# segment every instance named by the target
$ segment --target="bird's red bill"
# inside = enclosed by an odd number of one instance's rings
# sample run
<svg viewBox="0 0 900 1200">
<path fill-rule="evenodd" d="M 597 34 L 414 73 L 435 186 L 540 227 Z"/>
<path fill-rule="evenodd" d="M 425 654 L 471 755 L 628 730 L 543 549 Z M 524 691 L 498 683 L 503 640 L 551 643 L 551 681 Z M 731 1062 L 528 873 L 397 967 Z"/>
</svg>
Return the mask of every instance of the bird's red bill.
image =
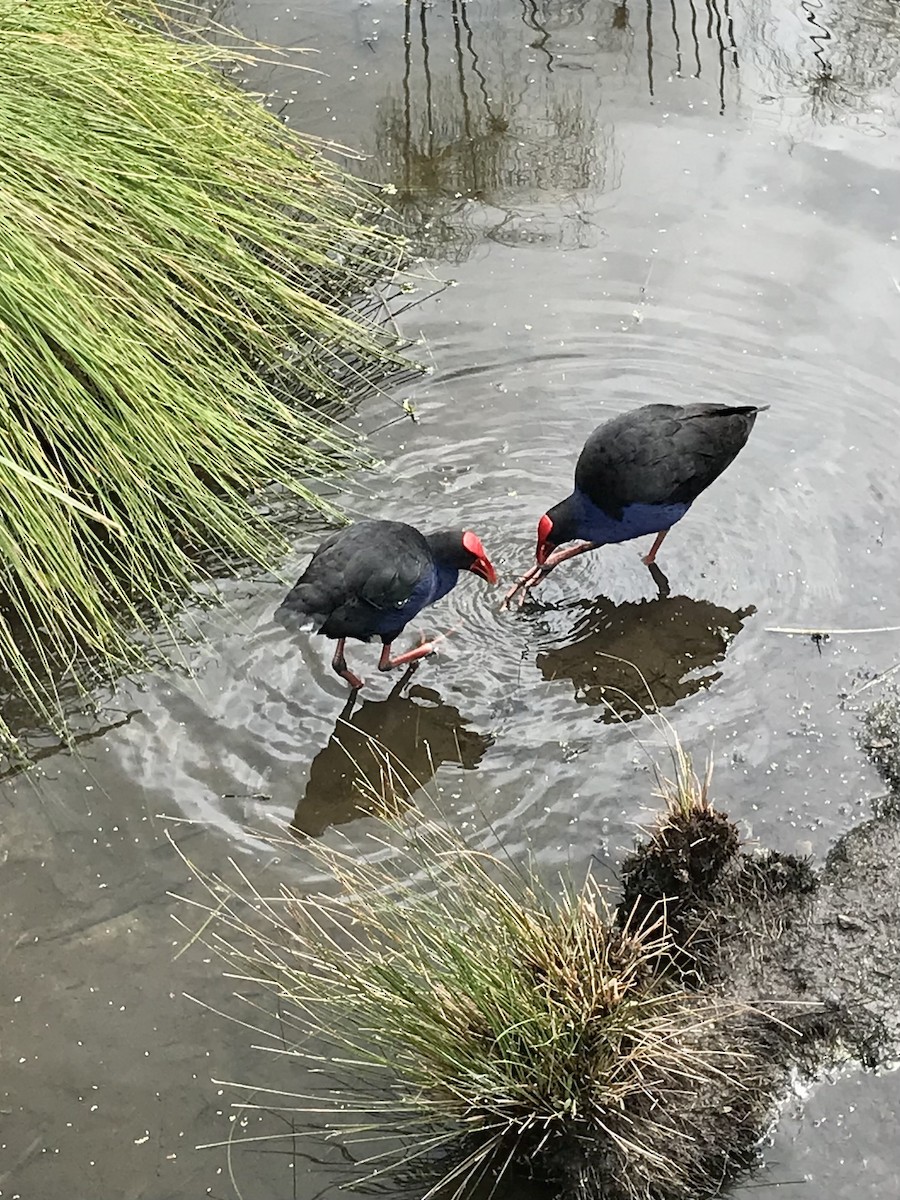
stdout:
<svg viewBox="0 0 900 1200">
<path fill-rule="evenodd" d="M 466 531 L 463 535 L 463 547 L 477 559 L 470 569 L 473 573 L 479 574 L 491 584 L 497 584 L 497 576 L 495 568 L 488 557 L 481 541 L 473 531 Z"/>
<path fill-rule="evenodd" d="M 537 532 L 536 562 L 541 566 L 546 560 L 550 551 L 547 541 L 553 529 L 553 522 L 548 514 L 544 514 L 540 519 Z"/>
</svg>

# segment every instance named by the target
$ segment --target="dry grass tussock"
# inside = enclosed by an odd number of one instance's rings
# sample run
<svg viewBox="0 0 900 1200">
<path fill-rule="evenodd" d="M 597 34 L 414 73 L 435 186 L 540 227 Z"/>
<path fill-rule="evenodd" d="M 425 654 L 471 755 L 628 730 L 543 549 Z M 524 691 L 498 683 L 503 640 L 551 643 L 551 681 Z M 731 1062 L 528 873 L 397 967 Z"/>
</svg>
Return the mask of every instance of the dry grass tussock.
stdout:
<svg viewBox="0 0 900 1200">
<path fill-rule="evenodd" d="M 302 896 L 284 888 L 274 897 L 263 896 L 235 865 L 231 879 L 196 874 L 208 892 L 208 901 L 190 900 L 205 913 L 199 939 L 219 956 L 239 989 L 262 987 L 273 995 L 293 1052 L 322 1071 L 322 1090 L 304 1099 L 284 1098 L 298 1113 L 329 1113 L 328 1124 L 346 1140 L 401 1134 L 406 1149 L 377 1152 L 365 1162 L 373 1175 L 441 1152 L 442 1172 L 425 1194 L 447 1200 L 468 1195 L 475 1183 L 512 1177 L 525 1164 L 561 1194 L 617 1200 L 654 1200 L 716 1195 L 723 1181 L 750 1162 L 771 1095 L 769 1055 L 763 1047 L 768 1019 L 716 993 L 685 988 L 665 973 L 671 935 L 664 908 L 618 920 L 591 874 L 578 886 L 547 887 L 532 870 L 470 848 L 452 833 L 419 815 L 390 819 L 365 856 L 312 841 L 303 850 L 330 879 L 328 892 Z"/>
<path fill-rule="evenodd" d="M 655 818 L 656 828 L 662 828 L 665 824 L 688 820 L 697 815 L 712 812 L 711 790 L 713 767 L 712 757 L 708 757 L 704 776 L 698 775 L 691 756 L 677 737 L 671 737 L 668 747 L 672 775 L 663 774 L 660 769 L 655 770 L 657 785 L 656 794 L 664 803 L 666 810 Z"/>
</svg>

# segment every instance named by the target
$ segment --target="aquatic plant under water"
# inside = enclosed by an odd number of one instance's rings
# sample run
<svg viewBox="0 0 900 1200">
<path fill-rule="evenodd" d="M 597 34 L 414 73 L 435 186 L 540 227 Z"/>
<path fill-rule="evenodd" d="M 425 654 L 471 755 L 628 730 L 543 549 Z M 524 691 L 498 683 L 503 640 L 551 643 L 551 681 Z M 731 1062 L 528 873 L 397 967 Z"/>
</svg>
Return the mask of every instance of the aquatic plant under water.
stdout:
<svg viewBox="0 0 900 1200">
<path fill-rule="evenodd" d="M 5 166 L 0 183 L 0 485 L 5 493 L 0 524 L 0 656 L 6 693 L 21 692 L 44 717 L 58 711 L 54 691 L 61 672 L 88 652 L 114 672 L 135 661 L 132 628 L 154 626 L 196 574 L 198 553 L 231 554 L 270 560 L 277 542 L 250 493 L 261 485 L 277 483 L 310 506 L 327 507 L 312 482 L 362 458 L 362 450 L 330 418 L 361 392 L 403 369 L 395 337 L 357 311 L 356 300 L 398 261 L 397 239 L 372 225 L 372 195 L 217 70 L 224 53 L 165 16 L 150 0 L 0 0 L 0 145 Z"/>
</svg>

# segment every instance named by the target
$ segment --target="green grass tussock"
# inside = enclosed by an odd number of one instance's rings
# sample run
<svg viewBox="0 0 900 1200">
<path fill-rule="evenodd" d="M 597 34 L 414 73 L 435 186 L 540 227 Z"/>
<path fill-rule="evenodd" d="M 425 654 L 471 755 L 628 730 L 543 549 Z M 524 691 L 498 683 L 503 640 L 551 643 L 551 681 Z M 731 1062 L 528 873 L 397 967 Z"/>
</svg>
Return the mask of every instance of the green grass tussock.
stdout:
<svg viewBox="0 0 900 1200">
<path fill-rule="evenodd" d="M 252 490 L 276 481 L 308 505 L 323 507 L 313 483 L 363 454 L 331 419 L 353 396 L 404 369 L 395 338 L 371 319 L 354 317 L 354 302 L 398 261 L 397 239 L 371 225 L 371 195 L 216 70 L 223 52 L 169 22 L 149 0 L 0 0 L 0 156 L 0 483 L 4 496 L 0 533 L 0 657 L 8 679 L 45 714 L 54 709 L 53 680 L 61 664 L 93 651 L 114 671 L 135 660 L 130 628 L 153 625 L 196 573 L 196 552 L 207 550 L 270 560 L 278 542 L 252 503 Z"/>
</svg>

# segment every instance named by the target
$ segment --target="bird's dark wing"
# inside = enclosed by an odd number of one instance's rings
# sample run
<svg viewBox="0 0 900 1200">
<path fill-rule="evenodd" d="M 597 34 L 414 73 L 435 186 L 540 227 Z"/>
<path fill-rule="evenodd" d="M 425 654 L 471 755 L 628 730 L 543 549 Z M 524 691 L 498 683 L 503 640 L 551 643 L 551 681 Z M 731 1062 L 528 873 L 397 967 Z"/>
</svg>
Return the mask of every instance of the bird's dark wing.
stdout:
<svg viewBox="0 0 900 1200">
<path fill-rule="evenodd" d="M 714 404 L 668 405 L 649 405 L 618 416 L 598 427 L 587 440 L 576 465 L 575 484 L 597 506 L 617 518 L 629 504 L 689 504 L 725 470 L 746 443 L 760 408 L 753 406 L 738 407 Z"/>
<path fill-rule="evenodd" d="M 282 608 L 305 614 L 326 633 L 332 636 L 368 637 L 378 631 L 383 614 L 403 605 L 421 582 L 433 569 L 433 560 L 427 542 L 417 530 L 401 522 L 361 521 L 333 535 L 318 548 L 302 576 L 283 602 Z"/>
</svg>

